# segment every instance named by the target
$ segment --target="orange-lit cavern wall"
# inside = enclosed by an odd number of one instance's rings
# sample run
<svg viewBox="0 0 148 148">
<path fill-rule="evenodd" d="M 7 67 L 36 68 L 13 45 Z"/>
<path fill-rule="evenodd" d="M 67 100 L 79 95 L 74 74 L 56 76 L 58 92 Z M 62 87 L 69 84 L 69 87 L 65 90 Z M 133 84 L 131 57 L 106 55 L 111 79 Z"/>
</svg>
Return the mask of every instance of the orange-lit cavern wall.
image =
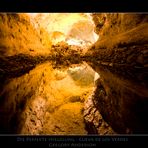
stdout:
<svg viewBox="0 0 148 148">
<path fill-rule="evenodd" d="M 147 61 L 148 57 L 148 14 L 99 14 L 101 15 L 94 14 L 94 20 L 97 26 L 96 31 L 100 36 L 100 40 L 98 40 L 88 52 L 87 54 L 93 56 L 94 60 L 91 61 L 90 64 L 100 75 L 100 79 L 98 81 L 97 88 L 94 97 L 95 106 L 99 110 L 103 117 L 112 127 L 115 130 L 119 133 L 147 133 L 148 129 L 147 125 L 148 125 L 146 118 L 148 111 L 148 83 L 147 79 L 148 73 Z"/>
<path fill-rule="evenodd" d="M 0 133 L 38 134 L 79 134 L 83 135 L 90 134 L 98 134 L 102 135 L 117 134 L 148 133 L 147 121 L 148 107 L 148 84 L 147 80 L 148 70 L 148 48 L 148 15 L 144 14 L 96 13 L 91 14 L 75 13 L 71 13 L 27 14 L 20 13 L 14 14 L 10 14 L 1 13 L 0 16 Z"/>
</svg>

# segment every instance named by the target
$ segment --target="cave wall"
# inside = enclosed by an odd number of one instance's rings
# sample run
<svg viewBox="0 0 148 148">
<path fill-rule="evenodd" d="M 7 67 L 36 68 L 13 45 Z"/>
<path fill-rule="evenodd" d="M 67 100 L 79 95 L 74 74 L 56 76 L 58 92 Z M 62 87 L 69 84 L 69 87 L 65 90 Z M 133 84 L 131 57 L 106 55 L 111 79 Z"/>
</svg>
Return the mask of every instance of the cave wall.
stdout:
<svg viewBox="0 0 148 148">
<path fill-rule="evenodd" d="M 88 117 L 88 121 L 92 122 L 91 117 L 94 119 L 90 129 L 94 126 L 93 132 L 103 134 L 124 133 L 148 133 L 147 123 L 146 119 L 148 112 L 148 83 L 147 79 L 148 69 L 147 53 L 148 41 L 148 24 L 147 22 L 148 18 L 146 14 L 93 14 L 94 20 L 96 24 L 96 31 L 100 37 L 98 41 L 89 49 L 85 56 L 81 56 L 95 71 L 99 73 L 100 77 L 97 81 L 97 87 L 94 93 L 93 99 L 94 103 L 93 106 L 86 107 L 86 111 L 90 112 L 92 116 L 84 112 L 84 119 Z M 54 71 L 49 63 L 37 66 L 40 62 L 33 62 L 42 60 L 31 57 L 28 61 L 28 57 L 23 58 L 17 57 L 7 58 L 9 66 L 5 65 L 7 63 L 5 59 L 3 59 L 2 68 L 6 69 L 5 75 L 9 72 L 10 77 L 0 85 L 1 90 L 0 91 L 0 133 L 14 133 L 37 134 L 72 134 L 87 134 L 82 114 L 84 97 L 83 99 L 84 92 L 86 92 L 91 88 L 80 87 L 76 87 L 70 76 L 65 79 L 63 76 L 56 74 L 53 76 L 56 71 Z M 39 33 L 30 23 L 30 19 L 24 14 L 6 14 L 2 13 L 0 16 L 0 40 L 0 52 L 1 56 L 13 56 L 20 53 L 34 56 L 49 54 L 50 40 L 45 39 L 49 37 L 47 33 L 44 29 L 40 28 Z M 68 49 L 58 45 L 53 49 L 58 48 L 57 52 L 60 58 L 56 62 L 61 64 L 63 62 L 59 51 Z M 25 67 L 32 67 L 20 75 L 15 74 L 27 68 Z M 80 60 L 80 56 L 75 55 L 76 64 Z M 101 122 L 97 131 L 95 129 L 98 124 L 97 122 Z M 0 73 L 4 71 L 0 68 Z M 75 96 L 75 92 L 80 95 Z M 9 75 L 5 77 L 0 77 L 1 80 Z M 29 72 L 33 67 L 33 70 Z"/>
<path fill-rule="evenodd" d="M 100 34 L 100 39 L 88 50 L 87 55 L 91 57 L 89 63 L 100 75 L 100 78 L 97 83 L 97 89 L 95 93 L 95 102 L 96 106 L 102 115 L 105 121 L 111 125 L 114 130 L 118 133 L 148 133 L 148 129 L 147 127 L 148 123 L 146 117 L 148 113 L 148 83 L 147 79 L 148 69 L 147 65 L 148 63 L 147 58 L 148 48 L 148 15 L 144 14 L 94 14 L 94 18 L 96 25 L 99 36 Z M 97 23 L 97 19 L 101 19 L 98 21 Z M 97 24 L 99 22 L 102 24 Z"/>
<path fill-rule="evenodd" d="M 32 18 L 34 18 L 35 23 L 37 23 L 40 27 L 45 29 L 49 34 L 54 32 L 56 31 L 60 31 L 58 32 L 65 34 L 66 36 L 71 29 L 73 24 L 77 23 L 78 22 L 84 20 L 82 21 L 86 21 L 90 20 L 91 22 L 91 19 L 86 14 L 82 13 L 47 13 L 49 14 L 45 13 L 39 13 L 41 14 L 37 14 L 35 17 L 31 14 L 30 16 L 30 14 L 28 15 Z"/>
<path fill-rule="evenodd" d="M 28 54 L 33 56 L 38 55 L 44 55 L 49 53 L 49 50 L 46 45 L 46 49 L 43 45 L 45 41 L 41 33 L 40 37 L 38 33 L 36 30 L 30 22 L 30 19 L 28 15 L 26 14 L 20 13 L 0 13 L 0 55 L 3 56 L 12 56 L 18 54 Z M 44 40 L 43 43 L 42 45 L 42 40 Z"/>
<path fill-rule="evenodd" d="M 148 20 L 147 14 L 138 14 L 118 13 L 109 13 L 111 14 L 104 13 L 96 14 L 98 13 L 94 13 L 92 14 L 93 20 L 96 26 L 95 31 L 100 35 L 100 39 L 104 39 L 104 38 L 113 36 L 118 34 L 123 33 L 139 25 L 147 22 Z"/>
<path fill-rule="evenodd" d="M 48 63 L 46 58 L 50 53 L 50 43 L 49 35 L 46 30 L 41 27 L 38 28 L 34 26 L 27 14 L 11 13 L 0 13 L 0 62 L 1 60 L 0 69 L 0 133 L 3 134 L 71 134 L 86 134 L 85 125 L 83 119 L 82 109 L 83 107 L 83 98 L 79 98 L 90 88 L 84 88 L 80 89 L 80 86 L 77 87 L 70 76 L 65 72 L 60 72 L 52 67 L 50 62 Z M 64 46 L 60 46 L 58 51 L 59 53 Z M 78 96 L 74 95 L 76 90 Z M 66 80 L 64 78 L 67 76 Z"/>
</svg>

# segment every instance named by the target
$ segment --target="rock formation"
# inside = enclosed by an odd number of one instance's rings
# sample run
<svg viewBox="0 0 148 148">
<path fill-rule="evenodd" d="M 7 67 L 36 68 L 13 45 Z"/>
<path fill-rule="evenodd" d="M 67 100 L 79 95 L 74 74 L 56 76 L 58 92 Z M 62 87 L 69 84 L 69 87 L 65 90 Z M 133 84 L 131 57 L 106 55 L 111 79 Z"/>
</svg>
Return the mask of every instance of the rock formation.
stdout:
<svg viewBox="0 0 148 148">
<path fill-rule="evenodd" d="M 148 112 L 148 83 L 147 79 L 148 69 L 147 65 L 148 39 L 148 16 L 145 14 L 102 14 L 100 15 L 94 14 L 94 18 L 96 25 L 96 29 L 100 36 L 100 40 L 95 43 L 87 53 L 89 56 L 94 57 L 90 63 L 95 71 L 99 73 L 100 77 L 98 81 L 97 88 L 95 95 L 95 102 L 96 106 L 100 112 L 104 119 L 116 132 L 124 134 L 125 133 L 148 133 L 146 116 Z M 99 19 L 99 21 L 96 20 Z"/>
<path fill-rule="evenodd" d="M 61 19 L 60 14 L 49 14 L 46 21 L 43 14 L 38 15 L 34 23 L 35 14 L 31 17 L 27 14 L 10 14 L 1 13 L 0 16 L 0 104 L 0 133 L 16 134 L 60 134 L 64 135 L 69 134 L 79 134 L 83 135 L 90 134 L 108 135 L 117 134 L 143 134 L 148 133 L 147 121 L 148 107 L 148 83 L 147 79 L 148 71 L 148 47 L 148 14 L 133 14 L 103 13 L 99 14 L 95 13 L 90 15 L 82 14 L 75 14 L 73 17 L 72 14 L 61 14 L 64 19 Z M 90 39 L 91 44 L 88 46 L 76 45 L 69 45 L 66 39 L 72 41 L 73 38 L 78 39 L 79 41 Z M 99 35 L 97 42 L 95 42 L 96 39 L 94 31 Z M 95 28 L 91 28 L 91 21 L 95 23 Z M 58 24 L 61 24 L 61 28 L 59 28 Z M 81 27 L 82 31 L 78 32 Z M 67 24 L 65 29 L 63 26 Z"/>
</svg>

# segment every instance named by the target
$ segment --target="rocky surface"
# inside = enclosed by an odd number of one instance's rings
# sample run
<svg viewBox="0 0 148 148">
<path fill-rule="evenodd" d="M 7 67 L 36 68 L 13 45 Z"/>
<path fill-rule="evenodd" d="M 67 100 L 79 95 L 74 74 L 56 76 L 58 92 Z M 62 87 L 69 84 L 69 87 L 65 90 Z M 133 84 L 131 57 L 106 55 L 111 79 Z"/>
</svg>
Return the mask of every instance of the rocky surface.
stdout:
<svg viewBox="0 0 148 148">
<path fill-rule="evenodd" d="M 93 36 L 94 32 L 93 27 L 94 29 L 94 25 L 91 19 L 93 19 L 88 15 L 90 14 L 80 13 L 43 13 L 41 14 L 28 14 L 31 16 L 32 20 L 32 22 L 36 22 L 32 24 L 34 24 L 35 27 L 37 23 L 39 27 L 43 29 L 40 30 L 43 30 L 48 33 L 48 37 L 51 41 L 53 45 L 61 41 L 65 41 L 72 38 L 74 39 L 78 39 L 83 40 L 89 42 L 91 40 L 93 43 L 94 41 Z M 89 40 L 87 41 L 87 40 L 89 36 Z M 86 36 L 87 33 L 87 38 Z"/>
<path fill-rule="evenodd" d="M 98 108 L 95 103 L 95 99 L 97 99 L 93 97 L 95 97 L 96 89 L 95 87 L 93 91 L 93 92 L 84 103 L 84 118 L 86 126 L 86 130 L 88 131 L 88 134 L 106 135 L 112 135 L 116 134 L 116 133 L 107 122 L 105 122 L 100 113 Z"/>
<path fill-rule="evenodd" d="M 49 54 L 49 49 L 45 48 L 41 42 L 40 39 L 39 35 L 36 30 L 32 25 L 30 22 L 30 18 L 25 14 L 11 13 L 5 14 L 7 13 L 1 13 L 0 16 L 0 54 L 3 56 L 13 56 L 17 54 L 27 54 L 32 55 L 32 56 Z"/>
<path fill-rule="evenodd" d="M 83 117 L 83 104 L 88 95 L 92 91 L 92 87 L 89 86 L 81 87 L 81 83 L 79 81 L 79 85 L 75 83 L 73 79 L 69 76 L 66 70 L 53 69 L 50 63 L 46 61 L 46 63 L 38 65 L 32 70 L 26 73 L 21 76 L 14 78 L 9 78 L 1 88 L 0 97 L 0 120 L 1 118 L 0 127 L 0 132 L 3 133 L 14 134 L 12 133 L 25 134 L 60 134 L 64 135 L 69 134 L 80 134 L 82 135 L 87 134 Z"/>
<path fill-rule="evenodd" d="M 51 45 L 50 37 L 57 39 L 63 35 L 60 31 L 49 35 L 45 28 L 39 28 L 39 30 L 30 22 L 30 18 L 25 14 L 10 14 L 0 13 L 0 81 L 2 82 L 0 85 L 0 133 L 36 134 L 79 134 L 83 135 L 90 134 L 108 135 L 117 134 L 148 133 L 148 123 L 146 118 L 148 113 L 148 83 L 147 79 L 148 71 L 147 51 L 148 43 L 148 15 L 144 14 L 119 14 L 115 13 L 111 14 L 92 14 L 96 27 L 96 31 L 100 37 L 98 41 L 90 48 L 84 51 L 82 47 L 75 46 L 71 46 L 64 42 L 61 42 L 55 45 Z M 78 31 L 70 32 L 74 35 L 79 37 L 84 35 L 84 28 L 83 35 Z M 94 83 L 95 76 L 95 72 L 99 73 L 98 80 Z M 87 66 L 85 70 L 86 63 L 90 65 L 95 71 Z M 81 20 L 79 16 L 74 15 L 79 20 Z M 46 27 L 49 22 L 44 22 Z M 58 22 L 68 23 L 62 20 Z M 76 68 L 81 68 L 77 71 L 75 71 Z M 48 27 L 52 30 L 52 26 Z M 55 25 L 55 28 L 60 27 Z M 93 88 L 95 83 L 95 90 Z"/>
<path fill-rule="evenodd" d="M 147 29 L 148 25 L 147 21 L 148 19 L 147 15 L 141 14 L 102 14 L 101 18 L 102 20 L 105 16 L 105 20 L 102 24 L 101 28 L 98 28 L 98 33 L 100 33 L 100 39 L 94 45 L 87 53 L 90 57 L 88 61 L 93 68 L 100 74 L 100 78 L 95 95 L 95 103 L 98 109 L 107 123 L 111 125 L 114 130 L 119 133 L 146 133 L 148 132 L 146 116 L 148 112 L 147 107 L 148 109 L 148 84 L 147 78 L 148 73 L 147 64 L 147 57 L 148 33 Z"/>
</svg>

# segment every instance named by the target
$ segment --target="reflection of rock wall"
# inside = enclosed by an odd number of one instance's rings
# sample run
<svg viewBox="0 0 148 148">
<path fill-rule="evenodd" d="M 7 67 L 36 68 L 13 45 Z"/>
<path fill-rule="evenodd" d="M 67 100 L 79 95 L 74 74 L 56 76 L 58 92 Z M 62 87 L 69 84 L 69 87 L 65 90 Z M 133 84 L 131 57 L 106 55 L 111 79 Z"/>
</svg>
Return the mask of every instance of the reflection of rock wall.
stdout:
<svg viewBox="0 0 148 148">
<path fill-rule="evenodd" d="M 97 90 L 95 94 L 95 102 L 96 106 L 102 115 L 105 121 L 111 125 L 113 129 L 119 133 L 148 133 L 148 123 L 146 117 L 148 113 L 148 83 L 147 78 L 148 72 L 147 68 L 148 34 L 148 25 L 147 21 L 148 19 L 148 15 L 142 14 L 106 14 L 106 22 L 103 23 L 103 25 L 99 31 L 101 40 L 96 43 L 87 53 L 91 58 L 90 64 L 100 75 L 100 79 L 98 82 Z"/>
<path fill-rule="evenodd" d="M 68 73 L 73 80 L 74 80 L 75 84 L 80 86 L 82 87 L 93 86 L 94 84 L 94 77 L 95 73 L 93 69 L 89 66 L 87 64 L 83 64 L 78 67 L 74 68 L 68 70 Z"/>
<path fill-rule="evenodd" d="M 21 130 L 21 133 L 24 134 L 40 134 L 42 132 L 44 117 L 46 110 L 46 103 L 47 103 L 45 99 L 41 97 L 37 97 L 37 98 L 27 105 L 26 110 L 24 114 L 25 117 L 26 115 L 26 119 L 24 125 Z"/>
<path fill-rule="evenodd" d="M 94 91 L 90 97 L 89 95 L 89 97 L 84 103 L 84 118 L 86 126 L 86 130 L 88 131 L 88 134 L 93 134 L 106 135 L 110 135 L 115 134 L 115 133 L 111 127 L 105 122 L 100 113 L 98 108 L 95 106 L 95 102 L 94 102 L 95 100 L 94 95 L 96 90 L 94 88 Z"/>
<path fill-rule="evenodd" d="M 34 103 L 33 101 L 37 99 L 38 102 L 44 111 L 44 104 L 40 104 L 39 101 L 40 101 L 40 92 L 39 88 L 42 83 L 43 83 L 45 75 L 50 74 L 50 70 L 49 68 L 47 72 L 47 67 L 43 66 L 38 66 L 38 67 L 28 73 L 27 73 L 20 77 L 11 79 L 3 84 L 3 86 L 0 92 L 0 101 L 1 99 L 0 106 L 0 120 L 1 118 L 0 127 L 0 133 L 20 133 L 20 132 L 24 126 L 26 122 L 28 126 L 28 122 L 31 129 L 35 128 L 35 126 L 32 126 L 31 121 L 27 121 L 25 120 L 34 120 L 27 116 L 31 114 L 32 118 L 34 113 L 35 118 L 38 119 L 37 114 L 40 114 L 37 110 L 36 105 L 32 104 Z M 27 131 L 23 133 L 32 133 L 35 131 L 31 131 L 26 128 Z M 38 120 L 43 118 L 42 114 L 42 110 L 40 110 L 41 111 L 41 115 Z M 45 97 L 43 103 L 46 101 Z M 47 64 L 46 64 L 46 66 L 51 66 Z"/>
<path fill-rule="evenodd" d="M 83 103 L 87 97 L 87 96 L 91 91 L 92 87 L 88 87 L 82 88 L 76 85 L 74 81 L 69 76 L 66 71 L 58 71 L 56 68 L 55 71 L 49 63 L 43 63 L 45 64 L 38 65 L 32 70 L 25 74 L 21 76 L 16 78 L 12 78 L 6 81 L 1 88 L 0 95 L 0 120 L 1 118 L 0 127 L 0 133 L 17 134 L 15 133 L 22 134 L 64 134 L 62 135 L 71 134 L 80 134 L 84 135 L 88 133 L 85 129 L 85 125 L 83 117 Z"/>
</svg>

